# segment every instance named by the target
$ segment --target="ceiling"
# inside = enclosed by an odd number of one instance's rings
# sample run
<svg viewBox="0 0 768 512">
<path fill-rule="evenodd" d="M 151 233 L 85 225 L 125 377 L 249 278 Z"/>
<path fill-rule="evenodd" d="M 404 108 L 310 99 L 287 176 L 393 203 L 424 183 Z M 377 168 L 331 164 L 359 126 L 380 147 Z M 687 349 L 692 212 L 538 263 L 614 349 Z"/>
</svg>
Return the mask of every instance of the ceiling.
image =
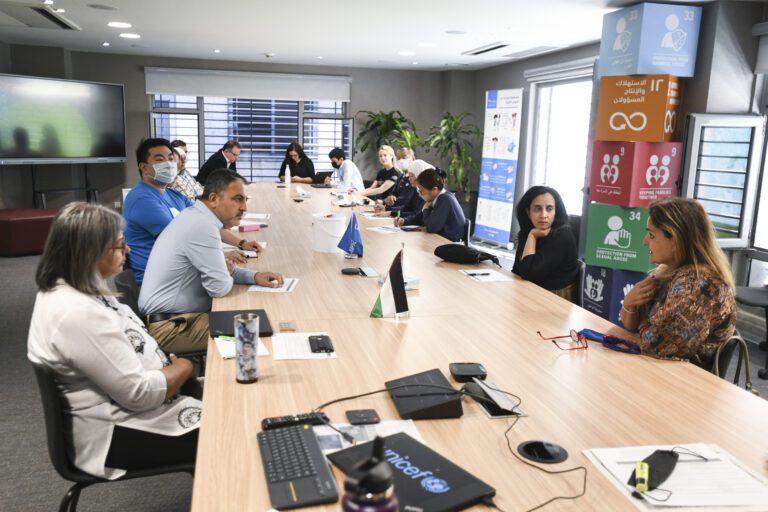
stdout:
<svg viewBox="0 0 768 512">
<path fill-rule="evenodd" d="M 295 0 L 285 3 L 259 0 L 58 0 L 43 8 L 43 0 L 0 0 L 0 40 L 8 43 L 57 46 L 79 51 L 171 57 L 310 65 L 433 70 L 482 68 L 572 46 L 599 41 L 603 14 L 634 1 L 612 0 L 392 0 L 380 3 L 369 0 Z M 60 22 L 80 29 L 32 28 L 19 21 L 19 17 L 27 15 L 26 23 L 56 25 L 20 3 L 48 10 L 64 9 L 64 13 L 55 13 Z M 503 47 L 477 55 L 464 55 L 469 51 L 486 48 L 490 45 Z M 107 27 L 109 21 L 127 22 L 133 26 L 128 29 Z M 141 39 L 123 39 L 119 35 L 126 32 L 139 34 Z"/>
</svg>

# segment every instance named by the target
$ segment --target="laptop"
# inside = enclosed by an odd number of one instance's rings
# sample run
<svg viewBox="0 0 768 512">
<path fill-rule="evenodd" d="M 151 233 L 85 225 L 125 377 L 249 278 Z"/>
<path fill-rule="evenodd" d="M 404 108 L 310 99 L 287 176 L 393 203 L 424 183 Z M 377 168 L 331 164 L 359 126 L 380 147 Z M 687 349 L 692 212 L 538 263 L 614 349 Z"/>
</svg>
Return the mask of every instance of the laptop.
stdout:
<svg viewBox="0 0 768 512">
<path fill-rule="evenodd" d="M 333 174 L 333 171 L 329 172 L 321 171 L 322 172 L 316 172 L 313 181 L 314 182 L 310 185 L 314 188 L 332 188 L 332 184 L 325 184 L 325 179 Z"/>
<path fill-rule="evenodd" d="M 234 336 L 234 316 L 243 313 L 253 313 L 259 315 L 259 337 L 271 337 L 274 333 L 268 316 L 265 310 L 258 310 L 243 310 L 217 311 L 209 313 L 209 324 L 210 334 L 212 337 L 221 336 Z"/>
<path fill-rule="evenodd" d="M 422 510 L 431 512 L 452 511 L 461 510 L 482 502 L 484 498 L 495 496 L 495 489 L 454 464 L 431 449 L 404 433 L 398 433 L 384 438 L 385 443 L 384 448 L 385 456 L 390 463 L 394 477 L 394 488 L 401 510 Z M 348 474 L 357 463 L 370 457 L 372 450 L 372 441 L 332 453 L 327 456 L 340 470 Z"/>
</svg>

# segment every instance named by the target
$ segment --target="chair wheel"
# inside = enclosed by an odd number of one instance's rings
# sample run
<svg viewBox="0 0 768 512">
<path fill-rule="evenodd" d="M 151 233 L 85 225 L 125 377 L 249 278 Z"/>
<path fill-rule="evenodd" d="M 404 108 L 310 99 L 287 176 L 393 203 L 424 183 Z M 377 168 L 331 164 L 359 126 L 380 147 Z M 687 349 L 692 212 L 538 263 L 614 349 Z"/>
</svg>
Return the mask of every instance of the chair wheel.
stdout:
<svg viewBox="0 0 768 512">
<path fill-rule="evenodd" d="M 768 369 L 760 369 L 758 372 L 758 378 L 765 380 L 768 379 Z"/>
</svg>

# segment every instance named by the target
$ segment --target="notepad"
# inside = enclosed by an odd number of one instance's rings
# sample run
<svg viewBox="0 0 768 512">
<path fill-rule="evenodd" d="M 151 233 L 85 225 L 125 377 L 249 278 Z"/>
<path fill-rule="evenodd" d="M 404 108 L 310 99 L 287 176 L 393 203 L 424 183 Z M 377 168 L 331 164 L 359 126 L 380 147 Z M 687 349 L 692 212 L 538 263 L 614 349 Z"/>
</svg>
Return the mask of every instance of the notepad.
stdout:
<svg viewBox="0 0 768 512">
<path fill-rule="evenodd" d="M 366 229 L 370 231 L 376 232 L 382 234 L 391 234 L 396 233 L 401 231 L 400 228 L 392 226 L 380 226 L 378 227 L 367 227 Z"/>
<path fill-rule="evenodd" d="M 233 359 L 236 355 L 236 340 L 234 337 L 226 336 L 220 336 L 214 338 L 217 348 L 222 359 Z M 270 352 L 260 338 L 258 338 L 257 351 L 257 356 L 269 356 Z"/>
<path fill-rule="evenodd" d="M 490 282 L 513 281 L 511 275 L 506 275 L 493 269 L 483 268 L 476 268 L 472 269 L 461 269 L 458 271 L 474 280 L 478 282 Z"/>
<path fill-rule="evenodd" d="M 310 332 L 308 333 L 286 333 L 274 334 L 272 337 L 272 346 L 275 360 L 318 359 L 332 359 L 337 358 L 337 352 L 325 353 L 312 353 L 309 342 L 309 336 L 316 335 L 328 335 L 328 333 L 322 332 Z"/>
<path fill-rule="evenodd" d="M 285 278 L 282 286 L 277 288 L 266 287 L 258 285 L 253 285 L 248 288 L 248 292 L 257 292 L 278 293 L 291 292 L 295 289 L 298 282 L 298 278 Z"/>
</svg>

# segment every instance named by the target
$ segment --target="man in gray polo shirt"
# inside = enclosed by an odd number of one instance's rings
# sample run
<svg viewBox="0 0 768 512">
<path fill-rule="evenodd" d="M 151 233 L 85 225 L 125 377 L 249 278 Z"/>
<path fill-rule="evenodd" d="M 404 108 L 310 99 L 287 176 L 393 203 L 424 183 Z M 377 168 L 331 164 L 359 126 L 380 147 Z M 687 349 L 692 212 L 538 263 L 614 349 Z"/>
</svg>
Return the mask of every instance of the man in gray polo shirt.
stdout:
<svg viewBox="0 0 768 512">
<path fill-rule="evenodd" d="M 147 263 L 139 298 L 139 306 L 142 313 L 148 317 L 150 333 L 166 352 L 182 353 L 205 349 L 209 336 L 208 312 L 211 308 L 213 297 L 222 297 L 228 294 L 234 284 L 257 284 L 276 288 L 283 284 L 283 275 L 271 272 L 260 272 L 238 267 L 223 255 L 220 230 L 238 225 L 246 209 L 246 195 L 243 181 L 234 171 L 220 170 L 211 173 L 206 183 L 202 198 L 184 210 L 167 226 L 156 240 Z"/>
</svg>

